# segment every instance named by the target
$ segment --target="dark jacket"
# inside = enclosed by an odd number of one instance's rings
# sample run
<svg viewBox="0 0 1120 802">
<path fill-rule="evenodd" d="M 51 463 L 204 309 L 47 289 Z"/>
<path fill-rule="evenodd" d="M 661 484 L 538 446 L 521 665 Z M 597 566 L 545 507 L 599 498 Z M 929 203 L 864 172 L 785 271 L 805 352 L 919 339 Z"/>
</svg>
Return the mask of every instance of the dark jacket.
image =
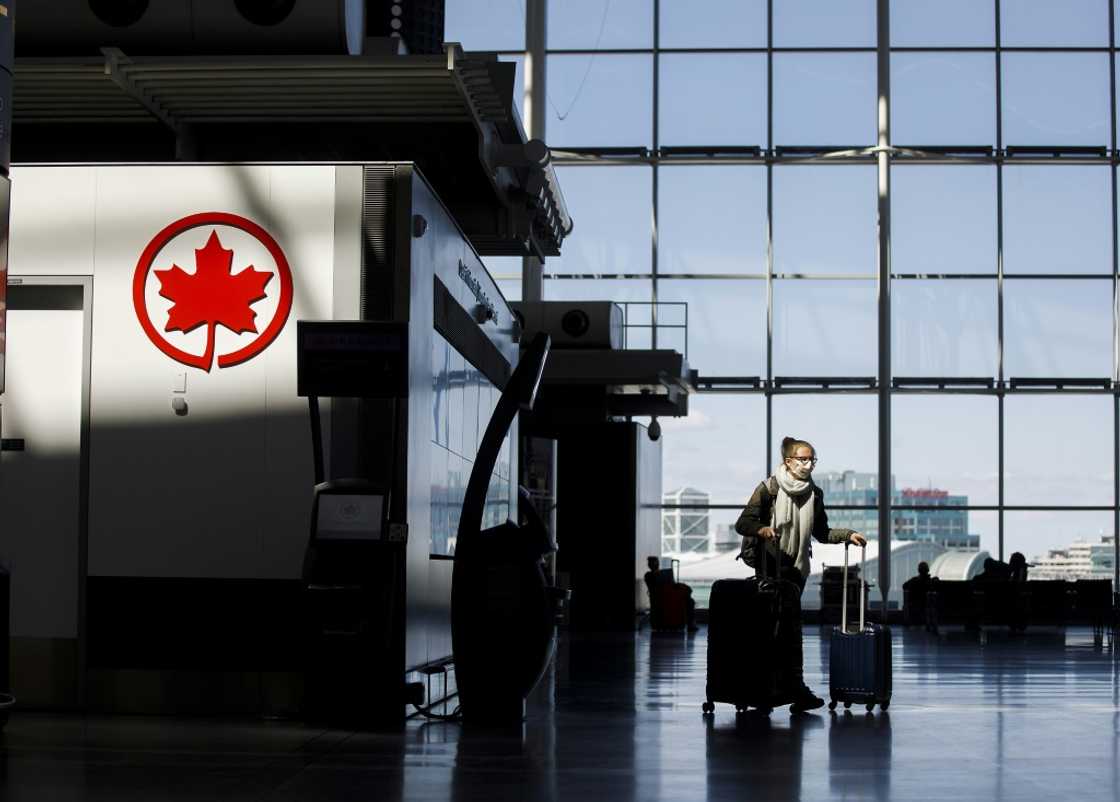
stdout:
<svg viewBox="0 0 1120 802">
<path fill-rule="evenodd" d="M 772 477 L 758 485 L 735 524 L 735 529 L 743 538 L 743 545 L 739 556 L 749 565 L 756 566 L 757 562 L 758 529 L 770 525 L 772 508 L 777 489 L 776 481 Z M 843 528 L 830 528 L 824 504 L 823 491 L 815 483 L 812 487 L 814 510 L 814 519 L 812 533 L 814 539 L 823 543 L 843 543 L 848 541 L 854 530 Z M 768 486 L 770 482 L 774 483 L 772 487 Z"/>
</svg>

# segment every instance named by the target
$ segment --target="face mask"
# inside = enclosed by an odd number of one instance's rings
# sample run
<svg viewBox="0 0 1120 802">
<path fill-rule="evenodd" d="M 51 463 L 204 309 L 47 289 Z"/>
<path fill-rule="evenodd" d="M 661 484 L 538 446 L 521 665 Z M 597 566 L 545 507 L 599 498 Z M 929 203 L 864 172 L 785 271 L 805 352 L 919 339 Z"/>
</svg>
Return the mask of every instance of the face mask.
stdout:
<svg viewBox="0 0 1120 802">
<path fill-rule="evenodd" d="M 791 459 L 788 464 L 790 473 L 797 478 L 801 480 L 805 480 L 809 478 L 812 472 L 812 463 L 805 464 Z"/>
</svg>

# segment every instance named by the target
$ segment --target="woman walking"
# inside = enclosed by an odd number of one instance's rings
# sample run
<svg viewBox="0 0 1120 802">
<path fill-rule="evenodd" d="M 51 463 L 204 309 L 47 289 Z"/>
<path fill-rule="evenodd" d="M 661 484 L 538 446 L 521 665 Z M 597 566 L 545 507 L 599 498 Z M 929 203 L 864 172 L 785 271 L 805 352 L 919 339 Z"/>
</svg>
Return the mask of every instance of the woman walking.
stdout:
<svg viewBox="0 0 1120 802">
<path fill-rule="evenodd" d="M 817 462 L 816 449 L 807 441 L 787 437 L 781 442 L 782 463 L 774 474 L 758 485 L 736 524 L 735 529 L 744 539 L 740 557 L 764 576 L 776 576 L 797 585 L 799 599 L 810 572 L 811 540 L 824 543 L 849 543 L 863 547 L 867 541 L 861 534 L 849 529 L 829 527 L 822 491 L 812 480 L 811 474 Z M 791 712 L 820 708 L 825 702 L 804 684 L 800 617 L 798 613 L 795 637 L 789 638 L 790 650 L 788 666 L 793 702 Z"/>
</svg>

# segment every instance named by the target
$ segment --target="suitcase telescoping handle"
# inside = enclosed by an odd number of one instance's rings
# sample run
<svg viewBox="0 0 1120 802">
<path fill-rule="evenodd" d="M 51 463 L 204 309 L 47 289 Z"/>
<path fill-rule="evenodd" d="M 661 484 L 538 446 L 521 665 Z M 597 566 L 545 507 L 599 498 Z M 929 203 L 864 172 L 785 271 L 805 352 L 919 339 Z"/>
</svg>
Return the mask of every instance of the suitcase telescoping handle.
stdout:
<svg viewBox="0 0 1120 802">
<path fill-rule="evenodd" d="M 761 536 L 758 536 L 759 557 L 757 561 L 759 565 L 756 569 L 756 574 L 762 580 L 769 579 L 767 567 L 769 554 L 769 541 Z M 777 565 L 776 568 L 776 574 L 775 578 L 777 578 Z"/>
<path fill-rule="evenodd" d="M 841 632 L 848 633 L 847 618 L 848 578 L 848 567 L 849 561 L 848 550 L 851 543 L 847 542 L 844 545 L 844 557 L 842 591 L 842 613 Z M 866 552 L 866 544 L 861 547 L 860 578 L 859 596 L 860 604 L 860 621 L 859 632 L 863 632 L 865 627 L 865 595 L 863 591 L 863 582 Z"/>
</svg>

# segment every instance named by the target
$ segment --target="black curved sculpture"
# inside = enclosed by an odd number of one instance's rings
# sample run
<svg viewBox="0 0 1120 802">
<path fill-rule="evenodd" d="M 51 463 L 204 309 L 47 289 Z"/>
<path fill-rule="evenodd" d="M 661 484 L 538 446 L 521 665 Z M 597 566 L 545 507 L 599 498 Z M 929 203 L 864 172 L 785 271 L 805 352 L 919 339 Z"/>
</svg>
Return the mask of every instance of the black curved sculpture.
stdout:
<svg viewBox="0 0 1120 802">
<path fill-rule="evenodd" d="M 466 490 L 457 539 L 452 582 L 452 640 L 459 701 L 464 721 L 492 724 L 517 723 L 524 718 L 526 698 L 548 666 L 554 650 L 556 610 L 561 595 L 546 582 L 542 566 L 542 557 L 556 548 L 544 525 L 532 514 L 526 527 L 510 521 L 496 527 L 481 530 L 486 494 L 502 443 L 520 409 L 532 409 L 550 347 L 550 337 L 540 333 L 522 354 L 485 431 Z M 519 513 L 528 499 L 520 498 Z"/>
</svg>

